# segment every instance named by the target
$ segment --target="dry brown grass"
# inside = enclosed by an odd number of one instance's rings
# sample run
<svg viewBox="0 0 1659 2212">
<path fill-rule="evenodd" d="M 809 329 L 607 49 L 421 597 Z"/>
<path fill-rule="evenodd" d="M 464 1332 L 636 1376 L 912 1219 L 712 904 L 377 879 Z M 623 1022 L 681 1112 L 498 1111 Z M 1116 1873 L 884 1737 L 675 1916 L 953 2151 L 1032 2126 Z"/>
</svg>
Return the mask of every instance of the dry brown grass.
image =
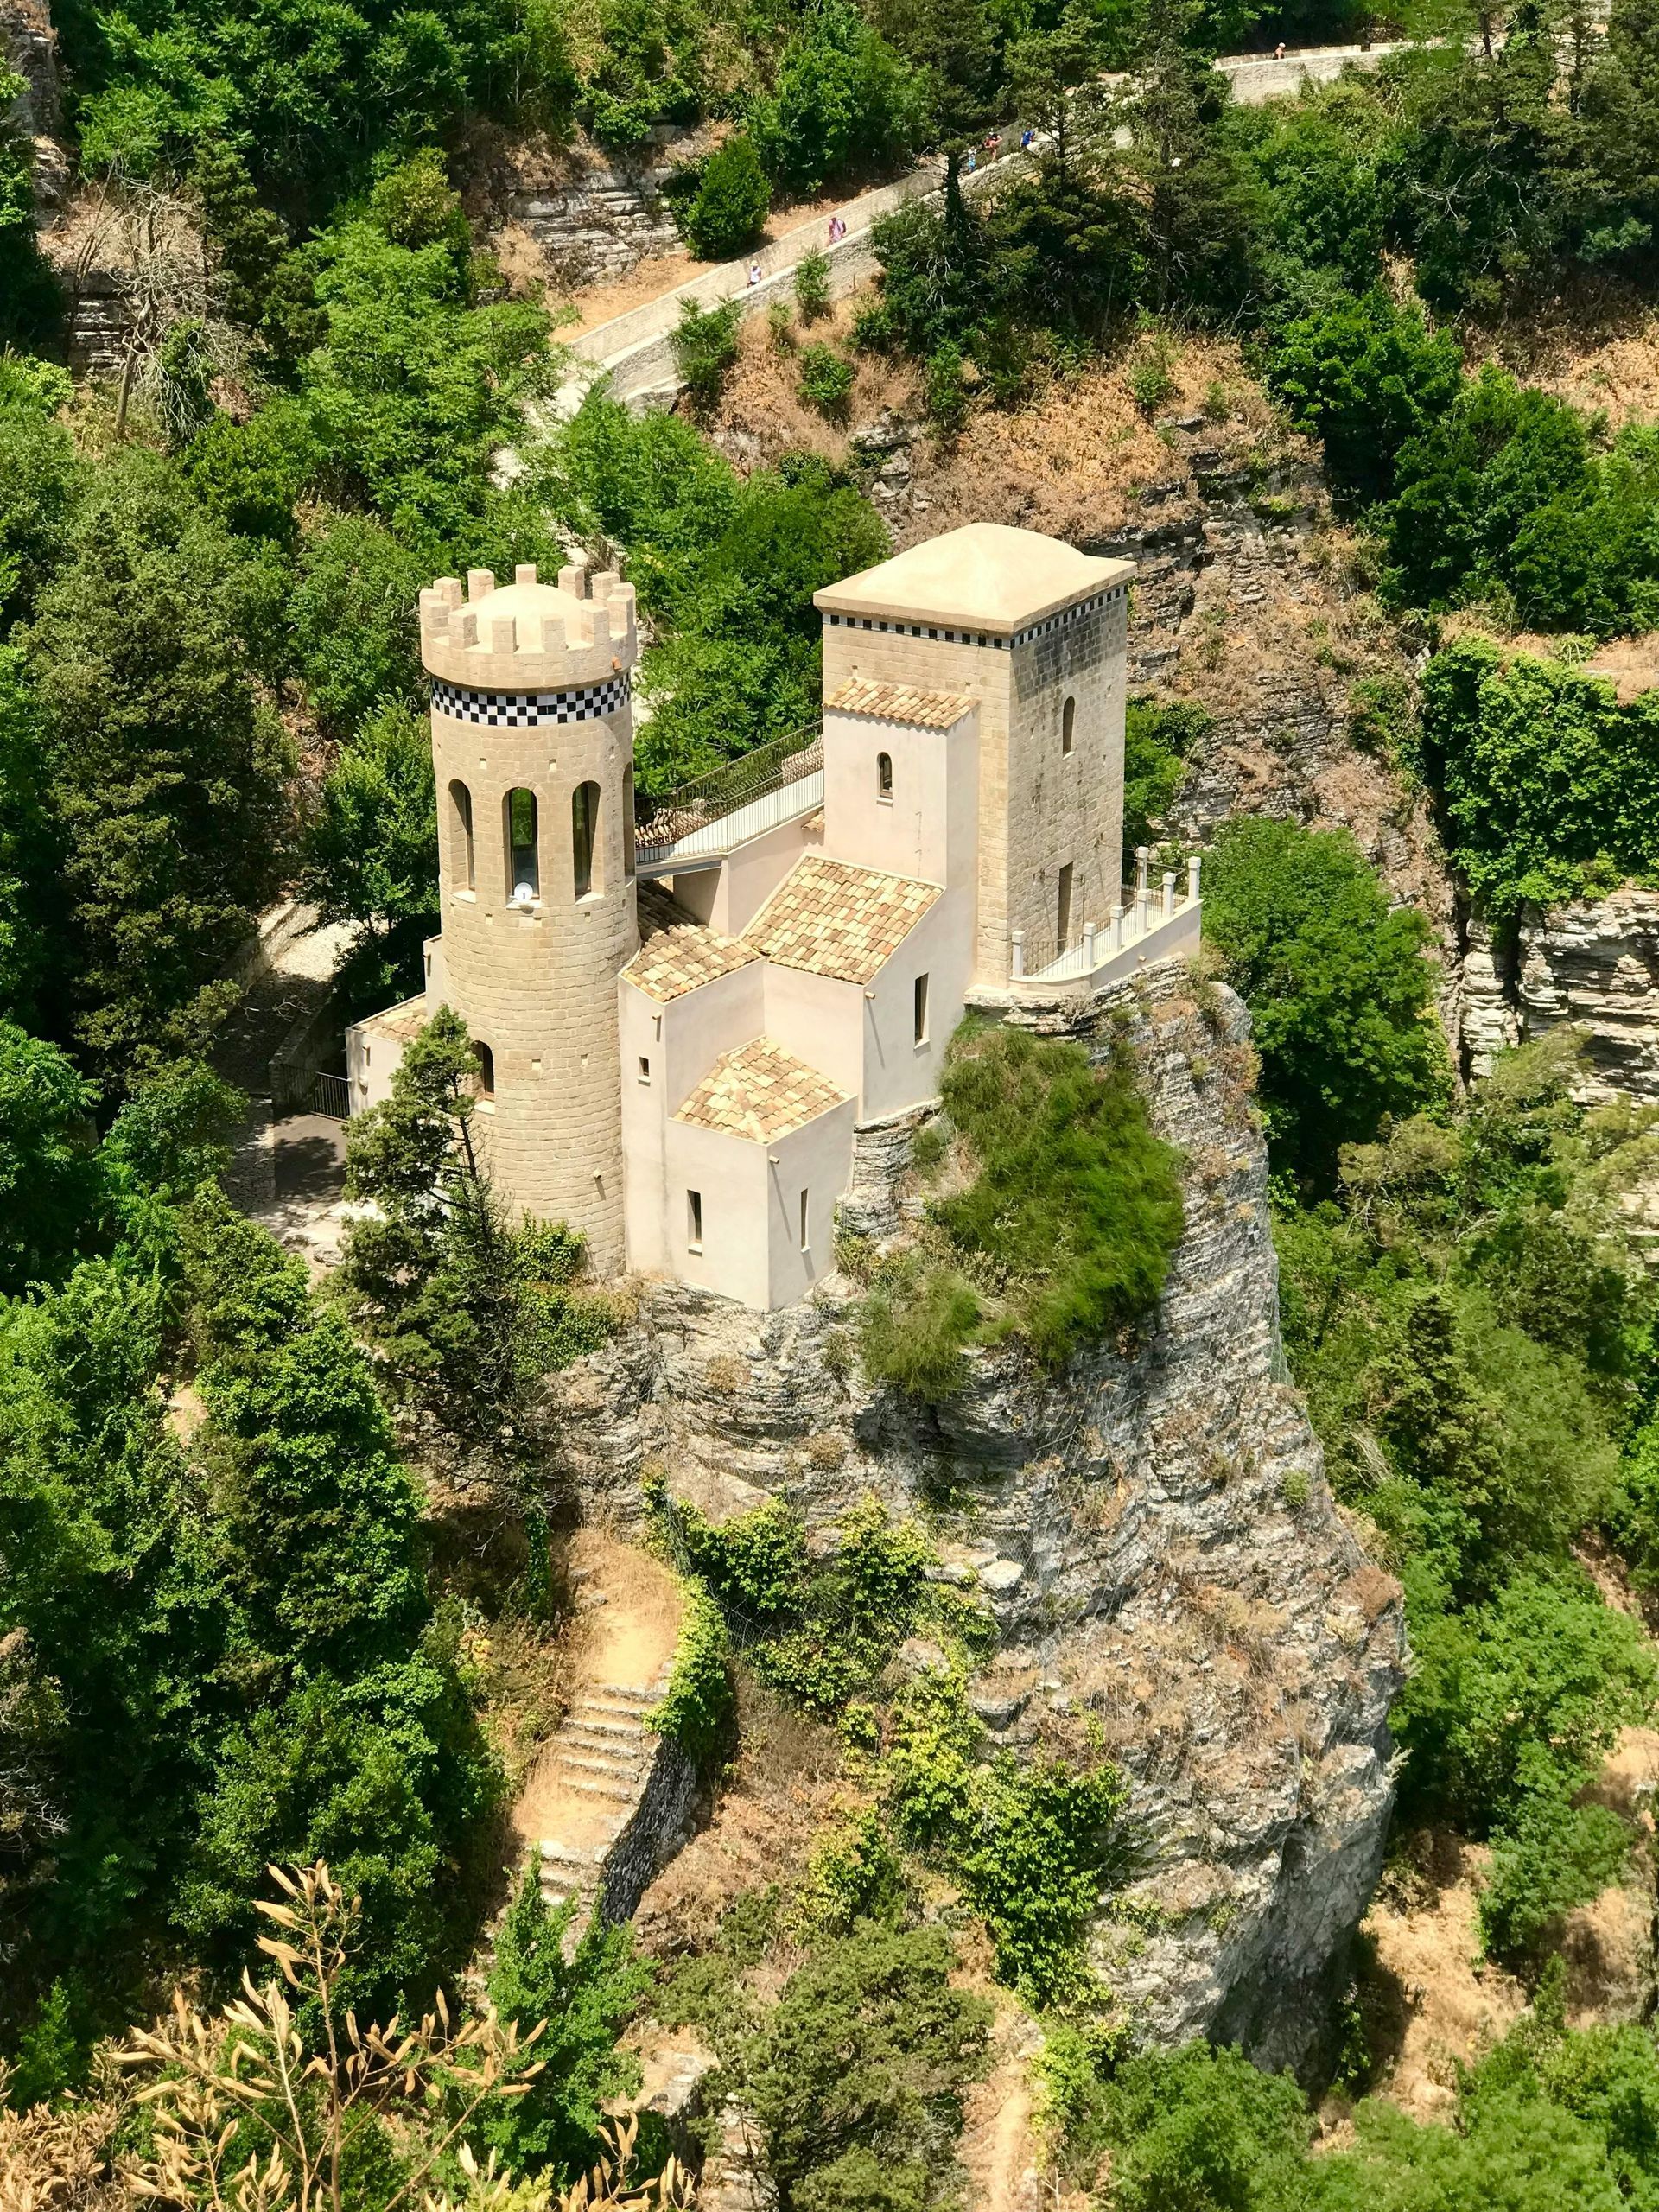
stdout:
<svg viewBox="0 0 1659 2212">
<path fill-rule="evenodd" d="M 840 1738 L 760 1688 L 740 1668 L 738 1690 L 741 1746 L 734 1770 L 722 1788 L 709 1822 L 648 1890 L 634 1918 L 643 1948 L 662 1957 L 704 1948 L 721 1916 L 738 1896 L 775 1883 L 790 1888 L 801 1878 L 824 1828 L 854 1796 L 843 1778 Z"/>
</svg>

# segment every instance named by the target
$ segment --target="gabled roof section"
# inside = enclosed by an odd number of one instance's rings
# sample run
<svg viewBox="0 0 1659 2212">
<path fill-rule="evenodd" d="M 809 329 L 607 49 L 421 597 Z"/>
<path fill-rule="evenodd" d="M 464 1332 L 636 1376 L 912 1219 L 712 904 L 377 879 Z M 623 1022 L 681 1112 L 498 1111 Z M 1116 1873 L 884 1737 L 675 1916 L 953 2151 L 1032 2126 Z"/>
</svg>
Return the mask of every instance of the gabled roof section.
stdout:
<svg viewBox="0 0 1659 2212">
<path fill-rule="evenodd" d="M 722 1056 L 683 1102 L 675 1116 L 676 1121 L 756 1141 L 767 1141 L 805 1124 L 849 1098 L 832 1081 L 764 1035 Z"/>
<path fill-rule="evenodd" d="M 729 938 L 705 926 L 657 885 L 641 882 L 637 894 L 642 944 L 639 950 L 621 972 L 652 999 L 664 1003 L 753 963 L 759 956 L 745 940 Z"/>
<path fill-rule="evenodd" d="M 745 943 L 775 964 L 861 984 L 870 982 L 941 893 L 938 886 L 811 855 L 804 857 L 747 927 Z"/>
<path fill-rule="evenodd" d="M 983 522 L 971 524 L 914 545 L 882 563 L 815 594 L 815 604 L 821 611 L 860 618 L 882 618 L 925 626 L 946 626 L 1004 635 L 1019 630 L 1084 598 L 1128 581 L 1134 572 L 1134 563 L 1085 556 L 1068 543 L 1041 533 Z"/>
<path fill-rule="evenodd" d="M 852 677 L 844 682 L 823 702 L 826 709 L 887 720 L 912 726 L 951 728 L 973 711 L 975 702 L 965 694 L 925 691 L 912 687 Z"/>
</svg>

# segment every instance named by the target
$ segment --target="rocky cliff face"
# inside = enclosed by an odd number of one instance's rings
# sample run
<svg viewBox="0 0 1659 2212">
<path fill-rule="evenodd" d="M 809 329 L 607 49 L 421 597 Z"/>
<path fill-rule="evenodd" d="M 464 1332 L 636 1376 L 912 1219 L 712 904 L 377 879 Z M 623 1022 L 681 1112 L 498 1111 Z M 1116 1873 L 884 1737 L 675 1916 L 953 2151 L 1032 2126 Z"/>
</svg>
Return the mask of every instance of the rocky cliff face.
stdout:
<svg viewBox="0 0 1659 2212">
<path fill-rule="evenodd" d="M 1487 1073 L 1496 1052 L 1569 1022 L 1581 1027 L 1586 1039 L 1587 1066 L 1581 1095 L 1594 1102 L 1625 1093 L 1647 1101 L 1659 1100 L 1659 893 L 1627 885 L 1601 899 L 1556 909 L 1523 908 L 1513 942 L 1494 940 L 1484 924 L 1471 923 L 1464 968 L 1463 1040 L 1471 1074 Z"/>
<path fill-rule="evenodd" d="M 1140 2032 L 1165 2040 L 1205 2033 L 1238 2039 L 1266 2063 L 1306 2064 L 1313 2055 L 1382 1855 L 1390 1798 L 1387 1710 L 1402 1679 L 1403 1635 L 1398 1588 L 1367 1559 L 1329 1497 L 1318 1446 L 1283 1367 L 1265 1191 L 1266 1156 L 1249 1102 L 1248 1020 L 1237 1001 L 1170 963 L 1039 1027 L 1081 1038 L 1103 1058 L 1114 1034 L 1128 1036 L 1159 1131 L 1185 1149 L 1186 1225 L 1155 1324 L 1144 1341 L 1102 1344 L 1052 1378 L 1011 1351 L 978 1355 L 969 1389 L 938 1414 L 867 1388 L 850 1357 L 856 1287 L 836 1276 L 798 1307 L 761 1317 L 675 1286 L 646 1286 L 636 1328 L 561 1379 L 553 1415 L 567 1465 L 594 1508 L 625 1521 L 638 1511 L 641 1466 L 664 1461 L 677 1489 L 719 1515 L 781 1491 L 823 1529 L 867 1491 L 928 1518 L 947 1575 L 982 1592 L 997 1620 L 1001 1646 L 972 1691 L 994 1740 L 1021 1753 L 1077 1745 L 1095 1728 L 1134 1780 L 1135 1808 L 1155 1849 L 1150 1869 L 1126 1896 L 1104 1900 L 1090 1940 L 1096 1963 Z M 903 1233 L 909 1131 L 895 1124 L 866 1135 L 851 1212 L 865 1231 Z"/>
<path fill-rule="evenodd" d="M 22 89 L 7 110 L 0 111 L 0 119 L 32 143 L 37 200 L 47 209 L 56 205 L 67 184 L 69 167 L 60 142 L 62 125 L 56 38 L 48 0 L 0 0 L 0 63 L 22 79 Z"/>
</svg>

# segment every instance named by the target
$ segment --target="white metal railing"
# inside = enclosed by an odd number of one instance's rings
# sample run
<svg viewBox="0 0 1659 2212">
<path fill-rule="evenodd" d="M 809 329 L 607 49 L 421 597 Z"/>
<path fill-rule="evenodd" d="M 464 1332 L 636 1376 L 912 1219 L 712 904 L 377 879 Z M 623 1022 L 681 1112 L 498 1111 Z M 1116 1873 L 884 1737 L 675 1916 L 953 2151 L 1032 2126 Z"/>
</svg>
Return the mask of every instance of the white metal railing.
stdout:
<svg viewBox="0 0 1659 2212">
<path fill-rule="evenodd" d="M 636 835 L 636 874 L 649 878 L 709 866 L 757 835 L 809 814 L 823 803 L 824 783 L 821 726 L 815 724 L 756 750 L 657 800 L 643 802 Z"/>
<path fill-rule="evenodd" d="M 1200 919 L 1199 855 L 1192 855 L 1186 860 L 1185 895 L 1178 898 L 1179 872 L 1165 871 L 1156 893 L 1150 882 L 1151 849 L 1143 846 L 1136 851 L 1137 879 L 1104 924 L 1085 923 L 1081 941 L 1036 971 L 1027 970 L 1023 930 L 1012 931 L 1011 980 L 1016 988 L 1039 988 L 1080 983 L 1094 988 L 1156 959 L 1168 957 L 1198 937 Z"/>
</svg>

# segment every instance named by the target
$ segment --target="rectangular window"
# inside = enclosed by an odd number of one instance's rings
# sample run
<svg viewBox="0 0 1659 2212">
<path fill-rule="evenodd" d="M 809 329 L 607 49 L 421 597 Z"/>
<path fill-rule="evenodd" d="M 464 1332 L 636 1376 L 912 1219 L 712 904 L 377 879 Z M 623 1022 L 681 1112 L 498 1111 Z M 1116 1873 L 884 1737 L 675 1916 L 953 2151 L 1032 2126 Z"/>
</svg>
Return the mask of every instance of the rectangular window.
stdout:
<svg viewBox="0 0 1659 2212">
<path fill-rule="evenodd" d="M 639 1080 L 640 1084 L 649 1085 L 651 1079 L 651 1064 L 648 1057 L 641 1055 L 638 1058 Z"/>
<path fill-rule="evenodd" d="M 1069 948 L 1071 936 L 1073 866 L 1070 862 L 1059 868 L 1058 882 L 1058 950 L 1062 954 Z"/>
<path fill-rule="evenodd" d="M 810 1250 L 809 1220 L 809 1192 L 804 1188 L 799 1194 L 799 1235 L 800 1249 L 804 1252 Z"/>
<path fill-rule="evenodd" d="M 913 1002 L 913 1032 L 915 1043 L 918 1045 L 926 1043 L 928 1033 L 929 976 L 925 972 L 915 978 Z"/>
<path fill-rule="evenodd" d="M 688 1212 L 688 1249 L 699 1254 L 702 1248 L 702 1203 L 700 1191 L 687 1190 Z"/>
</svg>

